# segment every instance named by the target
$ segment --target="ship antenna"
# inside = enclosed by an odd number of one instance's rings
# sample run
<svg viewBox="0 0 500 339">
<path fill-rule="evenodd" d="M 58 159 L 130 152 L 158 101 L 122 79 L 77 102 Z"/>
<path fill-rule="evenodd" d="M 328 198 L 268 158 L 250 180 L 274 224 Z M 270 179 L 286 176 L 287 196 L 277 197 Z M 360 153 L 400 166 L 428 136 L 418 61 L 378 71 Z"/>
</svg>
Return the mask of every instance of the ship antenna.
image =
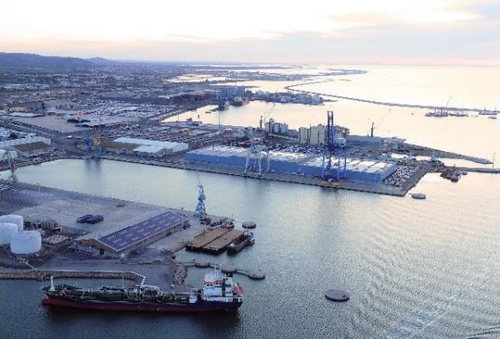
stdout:
<svg viewBox="0 0 500 339">
<path fill-rule="evenodd" d="M 54 290 L 55 292 L 55 289 L 53 280 L 53 276 L 51 276 L 50 279 L 51 285 L 49 291 L 53 292 Z"/>
</svg>

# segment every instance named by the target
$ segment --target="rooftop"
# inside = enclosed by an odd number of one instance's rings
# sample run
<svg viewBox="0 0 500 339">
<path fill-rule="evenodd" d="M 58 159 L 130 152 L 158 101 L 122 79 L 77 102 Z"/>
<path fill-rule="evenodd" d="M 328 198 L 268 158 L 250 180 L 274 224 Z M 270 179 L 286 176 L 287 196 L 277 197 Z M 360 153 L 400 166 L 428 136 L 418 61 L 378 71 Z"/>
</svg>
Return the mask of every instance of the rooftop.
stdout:
<svg viewBox="0 0 500 339">
<path fill-rule="evenodd" d="M 185 218 L 173 212 L 167 211 L 156 216 L 129 226 L 104 235 L 98 236 L 95 240 L 118 252 L 131 247 L 145 240 L 162 232 L 170 229 L 185 221 Z"/>
</svg>

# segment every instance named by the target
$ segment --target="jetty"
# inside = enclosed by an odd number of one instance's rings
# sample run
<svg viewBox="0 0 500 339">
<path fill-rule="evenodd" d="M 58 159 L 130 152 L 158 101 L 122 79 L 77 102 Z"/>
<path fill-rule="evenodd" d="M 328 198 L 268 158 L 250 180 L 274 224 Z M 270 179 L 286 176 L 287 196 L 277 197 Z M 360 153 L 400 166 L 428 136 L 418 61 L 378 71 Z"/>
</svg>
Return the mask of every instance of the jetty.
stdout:
<svg viewBox="0 0 500 339">
<path fill-rule="evenodd" d="M 235 267 L 230 264 L 221 264 L 213 263 L 206 261 L 198 261 L 194 259 L 192 260 L 194 261 L 177 262 L 185 266 L 197 267 L 198 268 L 206 268 L 210 267 L 215 268 L 220 268 L 222 272 L 227 273 L 244 275 L 251 279 L 256 280 L 260 280 L 265 279 L 266 275 L 265 271 L 258 269 L 252 270 L 248 270 Z"/>
<path fill-rule="evenodd" d="M 74 278 L 97 279 L 124 279 L 133 281 L 138 284 L 143 284 L 145 280 L 145 276 L 131 271 L 107 271 L 103 270 L 99 271 L 73 270 L 49 270 L 27 269 L 18 269 L 14 270 L 0 270 L 0 279 L 13 280 L 47 280 L 51 277 L 58 278 Z"/>
</svg>

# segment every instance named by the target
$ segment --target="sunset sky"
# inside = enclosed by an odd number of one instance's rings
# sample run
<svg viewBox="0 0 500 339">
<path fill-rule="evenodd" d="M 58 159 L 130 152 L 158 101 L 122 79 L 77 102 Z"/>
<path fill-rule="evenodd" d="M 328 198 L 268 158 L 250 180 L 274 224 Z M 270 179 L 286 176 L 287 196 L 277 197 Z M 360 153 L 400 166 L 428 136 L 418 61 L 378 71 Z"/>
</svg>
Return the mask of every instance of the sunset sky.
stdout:
<svg viewBox="0 0 500 339">
<path fill-rule="evenodd" d="M 114 59 L 173 61 L 212 61 L 302 63 L 464 65 L 500 65 L 500 5 L 499 1 L 443 0 L 403 1 L 381 0 L 318 1 L 314 0 L 287 3 L 280 1 L 180 1 L 128 0 L 124 1 L 0 0 L 0 50 L 6 52 L 29 52 L 42 54 L 87 57 L 99 56 Z"/>
</svg>

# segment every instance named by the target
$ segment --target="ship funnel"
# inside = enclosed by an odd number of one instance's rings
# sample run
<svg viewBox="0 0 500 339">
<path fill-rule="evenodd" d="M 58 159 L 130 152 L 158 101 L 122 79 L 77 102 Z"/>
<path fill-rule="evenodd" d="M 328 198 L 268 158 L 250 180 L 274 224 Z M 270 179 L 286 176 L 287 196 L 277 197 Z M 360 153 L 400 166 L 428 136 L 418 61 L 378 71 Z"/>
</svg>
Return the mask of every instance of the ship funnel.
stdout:
<svg viewBox="0 0 500 339">
<path fill-rule="evenodd" d="M 55 291 L 54 283 L 53 278 L 53 276 L 51 276 L 50 279 L 51 285 L 49 291 L 53 292 L 54 291 Z"/>
</svg>

